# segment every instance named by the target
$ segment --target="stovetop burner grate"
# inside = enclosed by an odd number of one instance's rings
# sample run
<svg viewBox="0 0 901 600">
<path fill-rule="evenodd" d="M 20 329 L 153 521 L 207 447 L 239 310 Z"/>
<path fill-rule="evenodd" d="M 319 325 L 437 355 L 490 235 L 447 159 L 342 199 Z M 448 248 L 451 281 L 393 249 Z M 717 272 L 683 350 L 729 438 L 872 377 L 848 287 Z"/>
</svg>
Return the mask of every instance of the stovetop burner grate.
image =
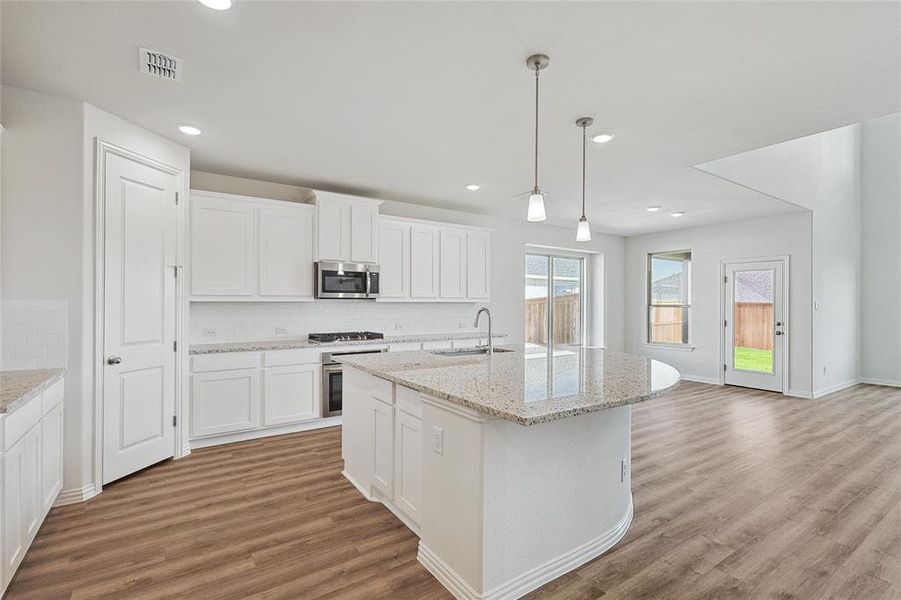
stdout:
<svg viewBox="0 0 901 600">
<path fill-rule="evenodd" d="M 321 342 L 350 341 L 359 341 L 383 339 L 384 334 L 376 332 L 365 332 L 345 332 L 323 333 L 310 333 L 307 338 L 312 341 Z"/>
</svg>

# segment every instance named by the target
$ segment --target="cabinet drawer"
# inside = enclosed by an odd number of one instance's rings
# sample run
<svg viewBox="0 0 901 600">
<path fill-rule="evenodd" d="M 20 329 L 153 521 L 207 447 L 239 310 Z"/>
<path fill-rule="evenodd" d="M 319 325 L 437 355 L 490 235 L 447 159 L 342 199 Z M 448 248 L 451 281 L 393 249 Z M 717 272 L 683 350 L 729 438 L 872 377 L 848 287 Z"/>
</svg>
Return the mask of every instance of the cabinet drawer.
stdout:
<svg viewBox="0 0 901 600">
<path fill-rule="evenodd" d="M 416 391 L 401 385 L 396 385 L 395 389 L 396 409 L 399 411 L 421 420 L 423 410 L 420 398 L 420 393 Z"/>
<path fill-rule="evenodd" d="M 49 412 L 63 400 L 64 394 L 64 380 L 61 380 L 53 384 L 43 391 L 43 398 L 42 413 L 45 414 Z"/>
<path fill-rule="evenodd" d="M 198 355 L 192 356 L 192 372 L 197 373 L 235 369 L 256 368 L 259 366 L 259 352 L 228 352 L 224 353 L 217 353 Z"/>
<path fill-rule="evenodd" d="M 314 364 L 318 365 L 320 361 L 320 349 L 289 349 L 281 350 L 267 351 L 263 353 L 263 365 L 267 367 L 297 365 Z"/>
<path fill-rule="evenodd" d="M 12 413 L 6 415 L 2 423 L 3 431 L 3 452 L 7 451 L 14 446 L 19 439 L 40 421 L 42 410 L 42 398 L 38 397 L 32 399 Z"/>
<path fill-rule="evenodd" d="M 393 383 L 366 373 L 357 369 L 350 368 L 349 370 L 345 370 L 342 375 L 347 385 L 351 385 L 363 390 L 369 395 L 381 401 L 390 405 L 394 405 Z"/>
</svg>

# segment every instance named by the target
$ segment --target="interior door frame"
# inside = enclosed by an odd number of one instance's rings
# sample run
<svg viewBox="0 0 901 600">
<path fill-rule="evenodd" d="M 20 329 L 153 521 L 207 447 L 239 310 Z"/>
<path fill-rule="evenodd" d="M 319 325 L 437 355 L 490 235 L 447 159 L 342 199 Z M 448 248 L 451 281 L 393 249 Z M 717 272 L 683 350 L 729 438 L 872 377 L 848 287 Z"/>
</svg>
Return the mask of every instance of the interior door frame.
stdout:
<svg viewBox="0 0 901 600">
<path fill-rule="evenodd" d="M 785 254 L 780 256 L 768 256 L 745 258 L 734 258 L 721 260 L 720 271 L 720 308 L 719 323 L 724 323 L 727 317 L 726 296 L 726 273 L 728 265 L 780 261 L 783 265 L 782 297 L 783 311 L 783 333 L 782 366 L 783 370 L 782 387 L 782 395 L 789 395 L 790 385 L 790 329 L 791 323 L 790 306 L 790 256 Z M 719 385 L 725 385 L 726 348 L 727 344 L 725 326 L 719 324 L 720 340 L 719 362 L 723 367 L 719 369 Z"/>
<path fill-rule="evenodd" d="M 187 219 L 185 218 L 188 194 L 184 172 L 178 168 L 112 143 L 99 137 L 95 137 L 93 197 L 94 195 L 94 265 L 95 281 L 93 302 L 94 306 L 93 378 L 94 437 L 93 444 L 93 495 L 101 492 L 103 485 L 104 388 L 105 292 L 105 260 L 106 256 L 105 223 L 105 201 L 106 160 L 108 156 L 117 156 L 175 176 L 179 199 L 176 212 L 176 268 L 178 272 L 175 284 L 175 338 L 180 342 L 186 340 L 188 307 L 183 266 L 184 262 Z M 188 446 L 180 442 L 188 429 L 183 404 L 188 343 L 183 342 L 176 353 L 174 378 L 176 423 L 174 435 L 173 457 L 177 459 L 191 453 Z"/>
</svg>

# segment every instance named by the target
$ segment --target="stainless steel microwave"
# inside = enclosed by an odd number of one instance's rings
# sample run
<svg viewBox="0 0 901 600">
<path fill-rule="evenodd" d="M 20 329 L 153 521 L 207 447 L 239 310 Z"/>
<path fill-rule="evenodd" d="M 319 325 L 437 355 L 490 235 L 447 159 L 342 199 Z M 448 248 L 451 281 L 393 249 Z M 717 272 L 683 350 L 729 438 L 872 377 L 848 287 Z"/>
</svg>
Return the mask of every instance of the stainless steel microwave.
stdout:
<svg viewBox="0 0 901 600">
<path fill-rule="evenodd" d="M 379 297 L 379 266 L 374 264 L 324 261 L 315 262 L 316 279 L 315 286 L 316 297 L 326 299 L 373 299 Z"/>
</svg>

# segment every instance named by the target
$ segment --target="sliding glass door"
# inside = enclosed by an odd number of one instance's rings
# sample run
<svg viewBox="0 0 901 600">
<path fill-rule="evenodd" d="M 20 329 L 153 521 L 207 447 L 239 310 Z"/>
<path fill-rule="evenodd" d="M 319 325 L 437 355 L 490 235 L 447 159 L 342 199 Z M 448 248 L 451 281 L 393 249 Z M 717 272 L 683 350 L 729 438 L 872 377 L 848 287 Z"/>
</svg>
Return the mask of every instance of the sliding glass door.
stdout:
<svg viewBox="0 0 901 600">
<path fill-rule="evenodd" d="M 584 258 L 547 254 L 527 253 L 525 259 L 525 343 L 546 347 L 551 346 L 582 345 L 584 336 Z"/>
</svg>

